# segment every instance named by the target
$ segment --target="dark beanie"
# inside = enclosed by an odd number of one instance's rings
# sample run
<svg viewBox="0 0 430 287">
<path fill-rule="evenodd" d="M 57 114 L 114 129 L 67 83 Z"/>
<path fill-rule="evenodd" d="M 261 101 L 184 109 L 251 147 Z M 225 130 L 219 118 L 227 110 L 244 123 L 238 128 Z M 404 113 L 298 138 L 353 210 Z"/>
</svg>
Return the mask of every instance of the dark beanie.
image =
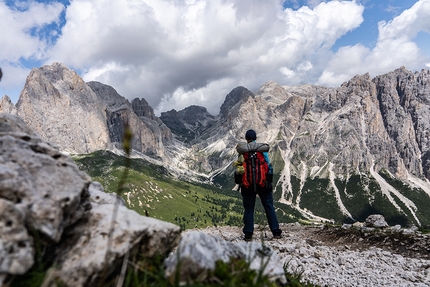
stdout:
<svg viewBox="0 0 430 287">
<path fill-rule="evenodd" d="M 245 139 L 248 140 L 256 140 L 257 136 L 256 137 L 256 133 L 255 131 L 251 129 L 252 130 L 248 130 L 245 135 Z"/>
</svg>

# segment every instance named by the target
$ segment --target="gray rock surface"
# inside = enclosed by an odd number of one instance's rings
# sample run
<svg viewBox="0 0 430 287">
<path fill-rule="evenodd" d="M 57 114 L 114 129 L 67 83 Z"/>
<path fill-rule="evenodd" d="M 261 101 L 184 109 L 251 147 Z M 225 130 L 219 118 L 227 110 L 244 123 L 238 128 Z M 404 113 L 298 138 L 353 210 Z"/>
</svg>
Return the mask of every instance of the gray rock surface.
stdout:
<svg viewBox="0 0 430 287">
<path fill-rule="evenodd" d="M 218 236 L 203 232 L 194 231 L 184 233 L 175 252 L 171 253 L 165 261 L 166 267 L 166 276 L 172 279 L 179 273 L 181 282 L 191 282 L 197 278 L 203 279 L 206 271 L 215 269 L 215 262 L 219 260 L 225 262 L 229 262 L 233 259 L 244 259 L 250 263 L 250 268 L 257 271 L 263 270 L 263 274 L 274 280 L 278 279 L 282 282 L 286 282 L 282 265 L 279 264 L 279 259 L 276 253 L 269 247 L 263 246 L 256 242 L 252 243 L 240 242 L 230 242 L 223 239 Z"/>
<path fill-rule="evenodd" d="M 109 204 L 118 204 L 124 206 L 126 206 L 125 200 L 121 197 L 119 196 L 115 193 L 106 193 L 104 190 L 103 186 L 98 182 L 92 182 L 89 186 L 89 200 L 91 203 L 95 203 L 96 205 Z"/>
<path fill-rule="evenodd" d="M 134 113 L 140 118 L 148 118 L 148 119 L 156 121 L 161 124 L 162 122 L 160 118 L 156 117 L 153 109 L 148 103 L 145 99 L 134 98 L 131 103 Z"/>
<path fill-rule="evenodd" d="M 97 150 L 106 148 L 109 142 L 109 135 L 106 123 L 105 105 L 82 79 L 73 71 L 61 64 L 54 64 L 32 69 L 27 79 L 16 106 L 18 115 L 45 140 L 61 147 L 62 151 L 74 153 L 88 153 Z"/>
<path fill-rule="evenodd" d="M 0 274 L 23 274 L 29 270 L 35 262 L 33 257 L 35 252 L 32 238 L 29 235 L 25 226 L 25 216 L 22 210 L 18 208 L 10 201 L 0 198 Z"/>
<path fill-rule="evenodd" d="M 374 214 L 367 217 L 365 223 L 366 226 L 379 228 L 388 227 L 388 224 L 383 216 L 379 214 Z"/>
<path fill-rule="evenodd" d="M 214 123 L 215 117 L 208 113 L 207 109 L 203 107 L 193 105 L 179 111 L 174 110 L 174 109 L 167 112 L 162 112 L 160 118 L 170 129 L 178 138 L 181 141 L 187 144 L 192 144 L 199 140 L 201 134 Z"/>
<path fill-rule="evenodd" d="M 2 97 L 0 101 L 0 113 L 8 113 L 15 114 L 16 112 L 16 111 L 15 107 L 10 98 L 6 95 Z"/>
<path fill-rule="evenodd" d="M 127 261 L 132 250 L 145 257 L 151 257 L 159 254 L 164 256 L 173 249 L 180 232 L 180 227 L 173 224 L 140 215 L 126 207 L 123 201 L 115 195 L 104 194 L 100 184 L 92 181 L 88 175 L 80 171 L 72 159 L 47 142 L 43 141 L 18 115 L 0 113 L 0 286 L 7 282 L 20 279 L 12 275 L 22 275 L 29 271 L 37 261 L 54 262 L 41 286 L 58 286 L 59 282 L 64 286 L 94 286 L 100 284 L 108 277 L 114 277 L 122 263 Z"/>
<path fill-rule="evenodd" d="M 174 243 L 179 236 L 180 230 L 178 226 L 152 218 L 142 216 L 124 206 L 119 206 L 115 212 L 115 205 L 105 204 L 94 207 L 89 213 L 86 219 L 73 226 L 65 235 L 67 239 L 59 248 L 59 252 L 53 266 L 58 266 L 50 271 L 44 282 L 44 287 L 57 286 L 58 279 L 70 286 L 91 286 L 101 281 L 106 274 L 122 264 L 122 260 L 128 260 L 128 254 L 134 248 L 144 257 L 151 257 L 157 255 L 164 255 L 174 247 Z M 109 233 L 113 226 L 113 231 L 110 239 Z"/>
<path fill-rule="evenodd" d="M 16 207 L 22 211 L 25 217 L 25 222 L 53 242 L 59 242 L 63 229 L 76 222 L 82 215 L 85 209 L 83 204 L 88 196 L 87 188 L 90 183 L 90 177 L 78 169 L 71 158 L 59 152 L 57 148 L 44 141 L 31 130 L 25 124 L 18 116 L 7 114 L 0 114 L 0 198 L 14 203 Z"/>
<path fill-rule="evenodd" d="M 165 147 L 171 143 L 172 139 L 172 135 L 170 131 L 153 113 L 146 116 L 142 114 L 140 116 L 133 110 L 140 106 L 135 104 L 143 101 L 134 101 L 134 105 L 130 104 L 129 101 L 117 93 L 115 89 L 107 85 L 97 82 L 87 82 L 88 86 L 94 91 L 97 96 L 106 106 L 106 122 L 109 133 L 110 143 L 122 143 L 125 126 L 128 125 L 133 133 L 132 144 L 133 149 L 144 154 L 161 160 L 166 157 Z"/>
<path fill-rule="evenodd" d="M 407 256 L 405 251 L 387 249 L 385 238 L 381 233 L 377 242 L 368 242 L 364 234 L 352 239 L 349 232 L 339 237 L 330 232 L 325 231 L 324 226 L 304 226 L 297 223 L 280 225 L 283 232 L 283 238 L 276 240 L 266 236 L 269 232 L 268 227 L 256 226 L 257 230 L 252 244 L 264 245 L 275 251 L 279 257 L 278 266 L 286 266 L 288 272 L 294 274 L 301 274 L 301 280 L 322 286 L 336 287 L 353 286 L 416 286 L 424 287 L 430 285 L 430 267 L 429 252 L 425 248 L 428 243 L 429 237 L 425 236 L 425 244 L 412 256 Z M 230 243 L 243 243 L 243 236 L 240 227 L 212 227 L 196 231 L 206 233 L 212 236 L 217 236 Z M 408 241 L 397 240 L 396 246 L 400 247 Z M 184 233 L 196 232 L 191 230 Z M 408 246 L 413 250 L 413 246 Z"/>
</svg>

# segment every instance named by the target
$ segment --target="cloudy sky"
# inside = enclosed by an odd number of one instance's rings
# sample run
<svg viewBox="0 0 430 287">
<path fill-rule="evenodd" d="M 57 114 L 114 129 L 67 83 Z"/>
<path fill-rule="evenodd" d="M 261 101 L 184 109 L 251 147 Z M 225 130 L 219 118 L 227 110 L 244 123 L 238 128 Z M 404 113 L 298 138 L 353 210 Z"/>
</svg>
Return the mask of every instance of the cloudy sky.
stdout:
<svg viewBox="0 0 430 287">
<path fill-rule="evenodd" d="M 4 76 L 0 83 L 0 97 L 6 94 L 16 103 L 30 69 L 59 61 L 74 70 L 86 81 L 98 81 L 112 86 L 127 99 L 145 98 L 158 114 L 171 109 L 180 110 L 192 104 L 205 106 L 211 114 L 217 115 L 226 95 L 235 87 L 242 86 L 254 91 L 271 79 L 283 85 L 312 84 L 337 87 L 357 74 L 369 72 L 372 77 L 386 73 L 402 66 L 413 71 L 430 68 L 430 0 L 358 0 L 354 1 L 280 0 L 44 0 L 34 1 L 0 0 L 0 63 Z"/>
</svg>

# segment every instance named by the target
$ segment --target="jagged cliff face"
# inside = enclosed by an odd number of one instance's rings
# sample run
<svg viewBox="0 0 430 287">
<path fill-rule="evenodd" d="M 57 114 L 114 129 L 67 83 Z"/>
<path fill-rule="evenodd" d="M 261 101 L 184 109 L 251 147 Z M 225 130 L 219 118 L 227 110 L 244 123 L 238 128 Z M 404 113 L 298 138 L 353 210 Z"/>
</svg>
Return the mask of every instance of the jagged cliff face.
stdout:
<svg viewBox="0 0 430 287">
<path fill-rule="evenodd" d="M 0 98 L 0 112 L 8 113 L 12 114 L 16 114 L 16 110 L 14 105 L 11 100 L 6 94 L 1 100 Z"/>
<path fill-rule="evenodd" d="M 161 155 L 161 159 L 165 158 L 169 158 L 169 154 L 166 150 L 166 146 L 171 146 L 173 143 L 173 135 L 170 129 L 163 123 L 161 119 L 155 116 L 153 109 L 147 102 L 144 98 L 140 99 L 136 98 L 131 103 L 133 112 L 137 115 L 140 120 L 145 124 L 148 129 L 148 133 L 142 134 L 140 130 L 136 128 L 136 132 L 139 133 L 142 140 L 146 140 L 149 145 L 152 141 L 150 140 L 153 138 L 157 141 L 157 145 L 154 150 L 163 151 Z"/>
<path fill-rule="evenodd" d="M 172 135 L 170 131 L 154 114 L 152 109 L 145 100 L 134 99 L 131 105 L 128 100 L 121 96 L 117 92 L 113 87 L 97 82 L 87 82 L 88 86 L 93 90 L 106 106 L 106 123 L 109 131 L 110 143 L 121 143 L 126 123 L 131 129 L 133 134 L 132 143 L 132 147 L 134 150 L 154 158 L 161 160 L 165 157 L 165 145 L 168 145 L 172 140 Z M 144 114 L 142 111 L 146 111 Z"/>
<path fill-rule="evenodd" d="M 124 132 L 125 124 L 128 123 L 133 133 L 132 146 L 133 150 L 156 159 L 160 160 L 166 157 L 165 146 L 172 142 L 173 137 L 169 129 L 154 115 L 152 110 L 144 100 L 142 102 L 136 99 L 133 106 L 112 87 L 96 82 L 85 83 L 76 73 L 59 63 L 55 63 L 38 69 L 33 69 L 27 79 L 25 86 L 15 108 L 8 97 L 4 97 L 1 102 L 0 112 L 16 113 L 45 140 L 49 141 L 59 146 L 62 151 L 81 154 L 106 149 L 121 148 L 122 138 Z M 152 111 L 152 115 L 135 113 L 134 110 L 144 109 Z"/>
<path fill-rule="evenodd" d="M 241 87 L 234 89 L 226 98 L 219 116 L 215 119 L 211 129 L 203 133 L 208 138 L 196 145 L 204 146 L 223 141 L 226 148 L 234 148 L 236 141 L 243 140 L 243 136 L 248 127 L 257 130 L 259 140 L 269 142 L 282 152 L 284 161 L 299 175 L 306 170 L 309 176 L 327 176 L 331 172 L 337 175 L 345 175 L 374 170 L 386 169 L 398 178 L 405 179 L 410 175 L 429 179 L 429 161 L 430 89 L 426 87 L 430 84 L 429 70 L 414 74 L 402 68 L 388 74 L 371 79 L 368 74 L 355 77 L 338 88 L 329 88 L 306 85 L 295 87 L 283 87 L 273 82 L 266 83 L 255 94 Z"/>
<path fill-rule="evenodd" d="M 106 116 L 105 111 L 106 107 L 103 103 L 85 82 L 74 72 L 59 63 L 32 70 L 27 78 L 25 86 L 16 105 L 17 114 L 44 139 L 61 147 L 63 151 L 81 153 L 87 153 L 102 148 L 106 148 L 109 142 L 109 133 L 106 124 Z"/>
<path fill-rule="evenodd" d="M 416 175 L 424 174 L 427 179 L 430 179 L 430 85 L 430 70 L 425 70 L 414 74 L 404 69 L 400 69 L 383 76 L 375 77 L 374 82 L 377 86 L 378 92 L 378 96 L 381 106 L 381 113 L 384 118 L 385 127 L 391 138 L 395 143 L 396 149 L 406 168 L 412 173 Z"/>
<path fill-rule="evenodd" d="M 161 113 L 160 119 L 171 129 L 172 133 L 176 135 L 179 140 L 187 145 L 191 143 L 192 144 L 201 141 L 201 136 L 214 122 L 215 117 L 208 113 L 207 109 L 203 107 L 193 105 L 184 109 L 180 111 L 173 110 L 166 112 Z"/>
</svg>

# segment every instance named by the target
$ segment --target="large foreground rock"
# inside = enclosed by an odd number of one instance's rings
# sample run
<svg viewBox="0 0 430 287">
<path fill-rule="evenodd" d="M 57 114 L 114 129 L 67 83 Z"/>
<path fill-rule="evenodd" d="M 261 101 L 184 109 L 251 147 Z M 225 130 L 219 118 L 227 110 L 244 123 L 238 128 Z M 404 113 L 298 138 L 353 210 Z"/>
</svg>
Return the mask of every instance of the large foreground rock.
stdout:
<svg viewBox="0 0 430 287">
<path fill-rule="evenodd" d="M 197 277 L 201 278 L 209 270 L 214 270 L 217 261 L 230 262 L 231 259 L 244 259 L 250 263 L 250 268 L 257 271 L 263 270 L 263 274 L 274 280 L 278 279 L 285 283 L 283 265 L 279 263 L 279 257 L 272 249 L 263 243 L 251 242 L 252 243 L 242 242 L 231 243 L 217 236 L 197 231 L 184 233 L 178 247 L 166 260 L 166 276 L 172 278 L 178 273 L 182 282 L 191 282 Z"/>
<path fill-rule="evenodd" d="M 106 270 L 119 267 L 123 260 L 128 260 L 128 254 L 131 249 L 136 248 L 136 252 L 145 257 L 151 257 L 157 255 L 164 255 L 171 250 L 180 230 L 176 225 L 155 219 L 142 216 L 124 206 L 117 206 L 117 212 L 113 204 L 94 206 L 86 220 L 81 221 L 65 234 L 67 241 L 63 242 L 54 265 L 59 267 L 51 270 L 43 286 L 57 287 L 57 282 L 63 282 L 70 286 L 91 286 L 101 281 L 106 274 Z M 111 238 L 109 235 L 113 226 Z"/>
<path fill-rule="evenodd" d="M 149 257 L 158 254 L 167 254 L 173 247 L 179 236 L 180 228 L 173 224 L 142 216 L 127 208 L 118 196 L 105 194 L 100 184 L 92 182 L 90 177 L 79 170 L 73 160 L 68 156 L 59 152 L 58 148 L 44 141 L 16 115 L 0 114 L 0 286 L 13 280 L 19 280 L 19 275 L 29 272 L 36 262 L 36 244 L 39 251 L 47 250 L 38 260 L 54 263 L 45 279 L 43 286 L 56 286 L 60 281 L 63 286 L 91 286 L 103 284 L 102 278 L 114 278 L 118 272 L 119 267 L 132 249 L 142 256 Z"/>
<path fill-rule="evenodd" d="M 34 255 L 33 241 L 26 230 L 24 220 L 25 216 L 21 210 L 15 207 L 13 203 L 8 200 L 0 199 L 0 241 L 1 245 L 0 250 L 0 274 L 4 273 L 15 274 L 24 274 L 34 263 L 33 255 Z"/>
<path fill-rule="evenodd" d="M 83 215 L 85 207 L 84 203 L 88 195 L 88 186 L 90 182 L 90 177 L 79 170 L 71 158 L 59 152 L 57 148 L 44 141 L 30 129 L 26 125 L 19 117 L 8 114 L 0 114 L 0 198 L 14 204 L 16 209 L 21 211 L 27 224 L 36 231 L 41 233 L 47 240 L 58 243 L 64 228 L 74 223 Z"/>
</svg>

